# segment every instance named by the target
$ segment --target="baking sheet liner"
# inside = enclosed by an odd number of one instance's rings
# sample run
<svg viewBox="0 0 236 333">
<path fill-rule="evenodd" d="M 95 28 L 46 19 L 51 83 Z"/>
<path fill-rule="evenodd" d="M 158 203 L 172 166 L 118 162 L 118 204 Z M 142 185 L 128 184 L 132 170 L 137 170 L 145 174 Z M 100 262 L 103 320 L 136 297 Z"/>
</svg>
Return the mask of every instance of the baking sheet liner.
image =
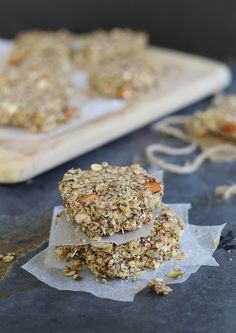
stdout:
<svg viewBox="0 0 236 333">
<path fill-rule="evenodd" d="M 172 284 L 181 283 L 187 280 L 190 275 L 196 272 L 202 265 L 215 266 L 219 265 L 212 256 L 219 242 L 220 235 L 225 225 L 211 226 L 196 226 L 188 224 L 187 214 L 190 206 L 189 204 L 168 205 L 173 208 L 179 216 L 184 218 L 185 226 L 181 242 L 181 251 L 187 253 L 187 258 L 180 260 L 172 259 L 160 265 L 159 270 L 145 270 L 143 274 L 137 277 L 137 281 L 125 280 L 108 280 L 107 284 L 103 284 L 91 273 L 85 267 L 81 273 L 81 280 L 77 281 L 64 276 L 62 269 L 64 265 L 61 261 L 57 268 L 51 267 L 45 264 L 45 259 L 47 254 L 51 254 L 51 264 L 56 266 L 59 261 L 55 256 L 54 247 L 50 247 L 36 255 L 22 267 L 41 281 L 59 290 L 81 291 L 90 293 L 98 297 L 122 301 L 132 302 L 136 294 L 141 290 L 147 286 L 149 280 L 155 277 L 162 277 L 167 284 Z M 177 279 L 171 279 L 166 276 L 167 273 L 178 268 L 185 273 Z"/>
<path fill-rule="evenodd" d="M 98 241 L 94 240 L 90 238 L 83 232 L 75 231 L 75 225 L 72 223 L 66 221 L 66 219 L 63 208 L 62 206 L 58 206 L 54 208 L 49 241 L 49 246 L 64 245 L 81 245 L 93 243 L 102 242 L 114 243 L 118 245 L 128 242 L 128 241 L 136 239 L 140 237 L 146 237 L 150 234 L 154 221 L 154 220 L 146 224 L 141 228 L 134 231 L 130 231 L 123 233 L 125 234 L 120 233 L 116 233 L 110 236 L 104 236 Z M 154 213 L 156 216 L 158 213 L 158 209 Z M 55 217 L 60 213 L 60 218 Z"/>
</svg>

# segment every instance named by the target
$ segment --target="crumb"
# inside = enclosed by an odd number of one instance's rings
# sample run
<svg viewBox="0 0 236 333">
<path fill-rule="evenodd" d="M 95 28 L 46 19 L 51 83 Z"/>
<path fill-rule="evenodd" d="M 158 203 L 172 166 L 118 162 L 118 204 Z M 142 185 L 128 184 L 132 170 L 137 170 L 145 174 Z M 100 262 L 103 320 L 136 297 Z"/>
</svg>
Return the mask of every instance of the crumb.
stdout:
<svg viewBox="0 0 236 333">
<path fill-rule="evenodd" d="M 172 293 L 172 289 L 164 283 L 163 279 L 157 278 L 156 278 L 149 281 L 148 286 L 156 292 L 156 294 L 161 295 L 167 296 L 171 291 Z"/>
<path fill-rule="evenodd" d="M 176 255 L 178 256 L 174 257 L 178 260 L 182 260 L 186 258 L 187 257 L 187 253 L 182 252 Z"/>
<path fill-rule="evenodd" d="M 7 254 L 6 256 L 3 256 L 2 261 L 5 263 L 10 263 L 15 259 L 15 255 L 11 255 Z"/>
<path fill-rule="evenodd" d="M 171 271 L 166 274 L 167 277 L 175 279 L 176 278 L 178 278 L 184 274 L 183 270 L 182 272 L 181 269 L 177 268 L 173 271 Z"/>
</svg>

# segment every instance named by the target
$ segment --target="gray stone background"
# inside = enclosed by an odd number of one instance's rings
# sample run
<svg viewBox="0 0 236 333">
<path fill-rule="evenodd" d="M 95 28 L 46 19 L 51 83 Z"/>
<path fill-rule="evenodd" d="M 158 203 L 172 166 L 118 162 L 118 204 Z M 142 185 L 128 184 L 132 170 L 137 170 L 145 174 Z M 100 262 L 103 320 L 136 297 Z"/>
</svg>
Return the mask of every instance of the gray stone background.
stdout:
<svg viewBox="0 0 236 333">
<path fill-rule="evenodd" d="M 236 58 L 236 52 L 235 34 L 236 28 L 236 1 L 230 0 L 112 0 L 0 0 L 0 36 L 9 37 L 13 37 L 18 31 L 33 28 L 56 29 L 64 27 L 76 32 L 83 32 L 90 31 L 97 28 L 128 27 L 135 29 L 143 29 L 150 33 L 152 43 L 168 47 L 180 49 L 186 51 L 207 55 L 218 58 Z"/>
<path fill-rule="evenodd" d="M 45 285 L 21 269 L 21 265 L 46 246 L 53 206 L 60 203 L 57 184 L 65 171 L 72 167 L 87 168 L 93 162 L 107 161 L 112 164 L 129 165 L 136 156 L 142 156 L 146 145 L 158 141 L 169 144 L 177 144 L 175 140 L 151 132 L 148 126 L 58 167 L 30 181 L 14 185 L 0 185 L 0 251 L 15 251 L 19 260 L 8 270 L 0 266 L 0 309 L 0 333 L 29 332 L 71 332 L 100 333 L 141 332 L 186 333 L 190 332 L 231 333 L 236 330 L 236 270 L 235 247 L 236 227 L 236 202 L 234 198 L 228 205 L 215 197 L 214 190 L 217 185 L 228 184 L 236 180 L 236 163 L 205 163 L 195 174 L 180 176 L 165 172 L 165 202 L 191 202 L 190 222 L 194 224 L 213 225 L 228 222 L 214 257 L 219 261 L 220 267 L 203 267 L 185 283 L 174 286 L 174 291 L 169 297 L 157 297 L 146 288 L 137 295 L 133 303 L 123 303 L 97 298 L 87 293 L 77 293 L 56 290 Z M 236 28 L 236 2 L 231 0 L 226 1 L 148 0 L 144 1 L 82 0 L 15 0 L 0 1 L 0 37 L 12 37 L 20 30 L 38 27 L 52 29 L 66 27 L 74 31 L 83 32 L 98 28 L 110 28 L 117 26 L 148 30 L 152 42 L 160 45 L 233 61 L 236 54 L 235 34 Z M 211 97 L 179 112 L 182 114 L 189 114 L 208 105 Z M 231 67 L 234 79 L 227 92 L 236 92 L 236 68 L 233 63 Z M 178 159 L 179 163 L 183 163 L 183 159 Z M 177 161 L 171 157 L 170 161 Z"/>
</svg>

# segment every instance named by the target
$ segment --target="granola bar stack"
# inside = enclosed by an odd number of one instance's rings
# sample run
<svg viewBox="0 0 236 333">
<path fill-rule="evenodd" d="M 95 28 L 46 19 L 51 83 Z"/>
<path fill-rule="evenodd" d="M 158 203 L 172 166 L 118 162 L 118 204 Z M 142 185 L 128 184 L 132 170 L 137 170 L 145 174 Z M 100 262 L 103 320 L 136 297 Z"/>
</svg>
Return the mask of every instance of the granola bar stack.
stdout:
<svg viewBox="0 0 236 333">
<path fill-rule="evenodd" d="M 150 175 L 137 164 L 125 167 L 111 166 L 106 163 L 92 164 L 90 170 L 72 169 L 65 174 L 59 186 L 68 223 L 74 225 L 74 232 L 82 231 L 91 238 L 91 243 L 84 245 L 63 245 L 55 247 L 58 259 L 67 261 L 64 272 L 66 276 L 70 276 L 77 279 L 82 266 L 86 265 L 91 272 L 102 278 L 119 278 L 123 279 L 133 277 L 141 272 L 146 268 L 156 269 L 161 262 L 169 259 L 177 254 L 179 250 L 179 243 L 183 228 L 183 223 L 175 214 L 173 210 L 162 206 L 163 184 Z M 154 220 L 149 236 L 136 238 L 118 245 L 112 242 L 104 242 L 102 238 L 119 233 L 127 233 L 140 228 Z M 154 213 L 156 207 L 160 209 L 158 214 Z"/>
</svg>

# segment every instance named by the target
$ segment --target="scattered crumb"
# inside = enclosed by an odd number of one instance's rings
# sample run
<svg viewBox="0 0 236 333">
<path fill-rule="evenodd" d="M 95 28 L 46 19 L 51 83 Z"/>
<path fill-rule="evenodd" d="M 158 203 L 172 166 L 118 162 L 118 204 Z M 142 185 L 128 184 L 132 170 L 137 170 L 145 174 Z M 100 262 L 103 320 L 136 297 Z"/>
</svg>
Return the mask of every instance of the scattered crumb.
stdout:
<svg viewBox="0 0 236 333">
<path fill-rule="evenodd" d="M 14 257 L 16 256 L 12 255 L 7 254 L 7 255 L 2 257 L 2 261 L 5 263 L 10 263 L 16 258 Z"/>
<path fill-rule="evenodd" d="M 107 284 L 107 280 L 104 278 L 102 278 L 101 281 L 102 284 Z"/>
<path fill-rule="evenodd" d="M 214 244 L 217 245 L 219 244 L 219 237 L 216 237 L 213 241 Z"/>
<path fill-rule="evenodd" d="M 0 254 L 0 260 L 2 260 L 3 256 L 4 258 L 3 254 Z"/>
<path fill-rule="evenodd" d="M 185 273 L 178 268 L 177 267 L 175 271 L 171 271 L 166 274 L 167 277 L 175 279 L 176 278 L 178 278 L 184 274 Z"/>
<path fill-rule="evenodd" d="M 176 255 L 178 256 L 174 257 L 178 260 L 182 260 L 186 258 L 188 254 L 184 252 L 182 252 Z"/>
<path fill-rule="evenodd" d="M 163 280 L 164 279 L 157 278 L 153 278 L 155 279 L 150 280 L 148 284 L 148 286 L 156 292 L 156 294 L 160 295 L 164 295 L 165 296 L 169 294 L 172 290 L 172 289 L 165 284 Z"/>
</svg>

